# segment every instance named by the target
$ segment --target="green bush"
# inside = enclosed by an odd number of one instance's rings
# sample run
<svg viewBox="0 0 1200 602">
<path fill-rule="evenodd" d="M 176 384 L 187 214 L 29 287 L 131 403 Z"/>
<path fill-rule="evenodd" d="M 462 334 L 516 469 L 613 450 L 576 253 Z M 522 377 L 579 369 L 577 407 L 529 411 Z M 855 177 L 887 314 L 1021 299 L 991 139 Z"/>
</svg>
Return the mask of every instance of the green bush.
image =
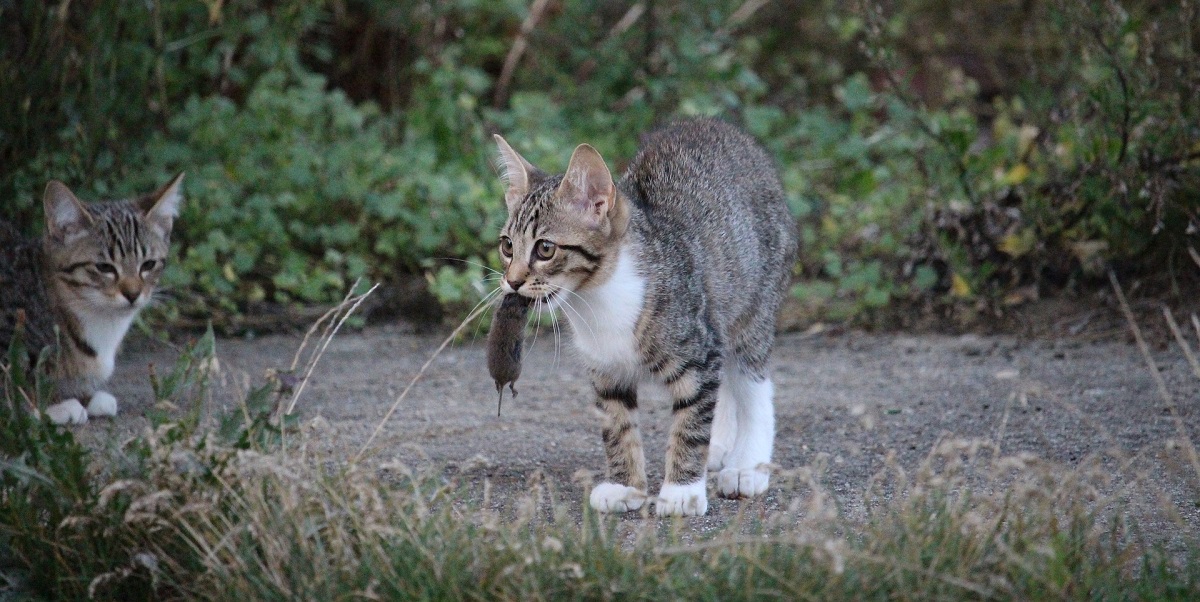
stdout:
<svg viewBox="0 0 1200 602">
<path fill-rule="evenodd" d="M 331 302 L 357 276 L 386 281 L 400 274 L 425 273 L 444 302 L 470 304 L 479 294 L 453 259 L 476 258 L 495 268 L 493 238 L 503 215 L 489 134 L 499 130 L 535 164 L 561 170 L 575 143 L 590 141 L 618 168 L 635 152 L 639 133 L 674 115 L 718 115 L 744 125 L 773 151 L 805 236 L 797 295 L 823 317 L 865 319 L 913 302 L 997 309 L 1035 294 L 1084 285 L 1105 264 L 1150 274 L 1188 260 L 1200 186 L 1200 133 L 1194 100 L 1200 93 L 1193 6 L 1044 0 L 1010 10 L 973 2 L 947 11 L 944 0 L 905 0 L 887 8 L 707 0 L 696 3 L 551 3 L 537 16 L 525 2 L 337 2 L 125 3 L 105 12 L 97 0 L 59 5 L 11 0 L 0 5 L 12 43 L 0 50 L 0 172 L 0 216 L 37 230 L 37 195 L 48 178 L 65 179 L 87 197 L 134 193 L 184 169 L 189 200 L 177 234 L 181 260 L 168 274 L 186 313 L 223 318 L 282 305 Z"/>
<path fill-rule="evenodd" d="M 238 302 L 324 302 L 342 295 L 348 283 L 362 276 L 385 277 L 390 271 L 416 271 L 425 257 L 462 253 L 455 240 L 474 237 L 493 214 L 488 213 L 495 190 L 484 189 L 477 174 L 464 172 L 461 163 L 439 166 L 435 150 L 419 144 L 395 145 L 398 124 L 370 104 L 356 105 L 338 91 L 325 91 L 323 78 L 311 74 L 293 78 L 277 70 L 261 77 L 240 106 L 223 97 L 192 98 L 171 121 L 165 134 L 155 135 L 145 147 L 150 174 L 187 169 L 187 202 L 179 222 L 179 269 L 174 270 L 168 283 L 197 295 L 199 301 L 220 300 L 232 311 L 245 310 Z"/>
</svg>

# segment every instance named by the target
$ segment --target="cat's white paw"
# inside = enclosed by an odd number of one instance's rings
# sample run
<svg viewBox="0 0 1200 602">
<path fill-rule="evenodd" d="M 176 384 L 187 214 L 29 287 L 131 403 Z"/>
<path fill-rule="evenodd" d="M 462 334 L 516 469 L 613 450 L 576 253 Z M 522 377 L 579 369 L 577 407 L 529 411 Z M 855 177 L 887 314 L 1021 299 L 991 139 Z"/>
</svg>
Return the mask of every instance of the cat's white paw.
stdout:
<svg viewBox="0 0 1200 602">
<path fill-rule="evenodd" d="M 589 501 L 592 508 L 597 511 L 608 513 L 617 513 L 638 510 L 644 503 L 647 497 L 644 492 L 632 487 L 612 482 L 604 482 L 595 486 L 591 491 Z"/>
<path fill-rule="evenodd" d="M 745 469 L 729 468 L 722 470 L 718 473 L 717 484 L 718 494 L 722 497 L 734 499 L 739 498 L 746 498 L 760 495 L 767 490 L 769 482 L 769 471 L 765 468 L 749 468 Z"/>
<path fill-rule="evenodd" d="M 87 407 L 87 412 L 89 416 L 103 416 L 108 417 L 115 416 L 118 410 L 117 399 L 111 394 L 104 391 L 98 391 L 92 397 Z"/>
<path fill-rule="evenodd" d="M 706 479 L 701 479 L 695 483 L 685 484 L 664 483 L 656 500 L 655 513 L 660 516 L 701 516 L 707 512 Z"/>
<path fill-rule="evenodd" d="M 87 422 L 88 418 L 88 413 L 78 399 L 71 398 L 50 406 L 44 411 L 52 423 L 60 425 L 69 424 L 83 424 Z"/>
</svg>

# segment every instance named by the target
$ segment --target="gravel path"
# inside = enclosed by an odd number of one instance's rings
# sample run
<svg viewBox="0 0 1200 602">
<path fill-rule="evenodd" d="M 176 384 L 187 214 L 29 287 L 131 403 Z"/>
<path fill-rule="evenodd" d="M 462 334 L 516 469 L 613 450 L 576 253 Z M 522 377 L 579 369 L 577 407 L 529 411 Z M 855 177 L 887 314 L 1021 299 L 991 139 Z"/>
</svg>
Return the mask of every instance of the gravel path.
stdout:
<svg viewBox="0 0 1200 602">
<path fill-rule="evenodd" d="M 1172 445 L 1179 431 L 1136 347 L 1122 342 L 1024 340 L 1014 337 L 877 335 L 853 333 L 780 336 L 774 358 L 778 431 L 775 458 L 780 468 L 821 467 L 820 478 L 847 515 L 863 511 L 863 492 L 891 454 L 903 469 L 913 471 L 941 439 L 952 437 L 994 440 L 1003 454 L 1029 453 L 1070 467 L 1086 461 L 1127 465 L 1115 485 L 1128 489 L 1132 508 L 1146 508 L 1143 527 L 1172 528 L 1161 519 L 1164 498 L 1188 525 L 1196 525 L 1198 485 Z M 475 341 L 445 349 L 393 416 L 372 447 L 371 461 L 431 464 L 449 473 L 467 470 L 491 482 L 493 500 L 524 489 L 532 475 L 543 474 L 555 482 L 560 499 L 578 506 L 586 497 L 582 482 L 603 468 L 602 449 L 588 381 L 565 338 L 556 350 L 554 337 L 544 331 L 528 350 L 516 399 L 506 396 L 501 416 L 496 416 L 496 393 L 486 371 L 482 332 Z M 414 335 L 396 326 L 380 326 L 334 339 L 297 407 L 312 436 L 308 451 L 327 463 L 342 463 L 354 455 L 399 393 L 445 335 Z M 142 430 L 152 398 L 146 376 L 148 363 L 165 371 L 177 354 L 165 344 L 136 337 L 122 355 L 113 386 L 123 412 L 114 422 L 96 420 L 80 429 L 94 445 Z M 218 340 L 222 386 L 215 391 L 213 405 L 233 407 L 236 391 L 271 367 L 287 368 L 300 339 L 297 335 Z M 1165 378 L 1192 440 L 1200 430 L 1200 379 L 1194 378 L 1181 352 L 1173 346 L 1156 351 L 1157 368 Z M 670 410 L 666 399 L 644 400 L 642 425 L 651 482 L 660 483 Z M 711 499 L 709 516 L 691 520 L 699 528 L 714 528 L 740 510 L 779 508 L 790 494 L 775 485 L 765 499 L 748 502 Z"/>
</svg>

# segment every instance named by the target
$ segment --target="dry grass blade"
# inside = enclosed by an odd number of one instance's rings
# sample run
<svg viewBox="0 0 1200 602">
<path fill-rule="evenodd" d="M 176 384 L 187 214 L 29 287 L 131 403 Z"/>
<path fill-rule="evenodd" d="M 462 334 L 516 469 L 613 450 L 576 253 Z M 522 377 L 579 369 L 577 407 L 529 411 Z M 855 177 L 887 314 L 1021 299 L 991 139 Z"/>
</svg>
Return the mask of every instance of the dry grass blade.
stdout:
<svg viewBox="0 0 1200 602">
<path fill-rule="evenodd" d="M 310 339 L 315 332 L 333 316 L 339 312 L 346 302 L 352 296 L 352 292 L 357 286 L 360 281 L 356 281 L 341 302 L 328 310 L 312 323 L 296 350 L 291 364 L 288 370 L 295 371 L 299 365 L 300 359 L 308 345 Z"/>
<path fill-rule="evenodd" d="M 1162 309 L 1164 316 L 1173 335 L 1180 346 L 1188 362 L 1192 369 L 1192 373 L 1196 378 L 1200 378 L 1200 364 L 1193 353 L 1189 343 L 1174 319 L 1170 310 L 1165 305 Z"/>
<path fill-rule="evenodd" d="M 336 321 L 330 320 L 340 313 L 349 304 L 354 303 L 354 292 L 362 281 L 360 277 L 350 286 L 343 300 L 326 311 L 312 323 L 295 352 L 289 371 L 294 372 L 299 365 L 301 357 L 308 346 L 309 341 L 319 328 L 324 324 L 326 330 L 321 334 L 322 338 L 328 335 L 330 329 L 334 327 Z M 315 352 L 310 352 L 306 365 L 311 362 L 312 356 Z M 370 294 L 369 290 L 366 294 Z"/>
<path fill-rule="evenodd" d="M 454 329 L 451 333 L 430 356 L 409 382 L 403 391 L 399 394 L 366 441 L 354 457 L 353 462 L 357 463 L 361 459 L 397 408 L 413 387 L 423 375 L 434 360 L 463 330 L 469 324 L 481 314 L 492 307 L 493 303 L 486 303 L 481 305 L 468 315 L 459 326 Z"/>
<path fill-rule="evenodd" d="M 284 414 L 289 415 L 293 412 L 299 398 L 306 386 L 313 371 L 331 342 L 345 322 L 358 308 L 366 298 L 378 288 L 378 282 L 368 290 L 360 295 L 354 296 L 352 292 L 358 285 L 360 281 L 356 281 L 345 298 L 321 319 L 336 317 L 336 320 L 331 319 L 318 342 L 318 348 L 310 355 L 305 372 L 292 396 Z M 315 323 L 302 343 L 301 350 L 306 343 L 309 337 L 316 327 Z M 299 349 L 295 357 L 300 357 Z M 293 371 L 296 364 L 295 358 L 293 364 Z"/>
<path fill-rule="evenodd" d="M 1173 419 L 1179 435 L 1179 444 L 1185 449 L 1196 476 L 1200 478 L 1200 459 L 1183 423 L 1173 398 L 1154 360 L 1148 345 L 1143 336 L 1121 286 L 1114 272 L 1110 268 L 1109 277 L 1123 314 L 1129 325 L 1138 347 L 1156 384 L 1157 388 Z"/>
</svg>

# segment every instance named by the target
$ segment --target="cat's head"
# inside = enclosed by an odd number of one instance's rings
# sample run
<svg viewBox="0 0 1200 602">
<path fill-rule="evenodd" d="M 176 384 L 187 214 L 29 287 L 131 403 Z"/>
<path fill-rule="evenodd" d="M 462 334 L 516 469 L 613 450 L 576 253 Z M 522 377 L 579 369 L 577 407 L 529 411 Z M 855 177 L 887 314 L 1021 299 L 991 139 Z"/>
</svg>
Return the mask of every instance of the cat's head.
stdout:
<svg viewBox="0 0 1200 602">
<path fill-rule="evenodd" d="M 548 175 L 525 160 L 498 134 L 495 139 L 499 148 L 502 177 L 507 187 L 505 194 L 508 218 L 500 234 L 499 249 L 505 268 L 501 289 L 537 299 L 554 299 L 562 289 L 575 291 L 603 280 L 614 267 L 615 259 L 629 223 L 629 201 L 620 194 L 603 159 L 593 147 L 583 143 L 576 148 L 564 175 Z"/>
<path fill-rule="evenodd" d="M 166 265 L 171 230 L 181 202 L 182 172 L 156 192 L 131 200 L 84 204 L 61 182 L 53 181 L 48 184 L 44 196 L 46 227 L 43 244 L 56 295 L 71 308 L 97 314 L 128 315 L 147 305 Z"/>
</svg>

